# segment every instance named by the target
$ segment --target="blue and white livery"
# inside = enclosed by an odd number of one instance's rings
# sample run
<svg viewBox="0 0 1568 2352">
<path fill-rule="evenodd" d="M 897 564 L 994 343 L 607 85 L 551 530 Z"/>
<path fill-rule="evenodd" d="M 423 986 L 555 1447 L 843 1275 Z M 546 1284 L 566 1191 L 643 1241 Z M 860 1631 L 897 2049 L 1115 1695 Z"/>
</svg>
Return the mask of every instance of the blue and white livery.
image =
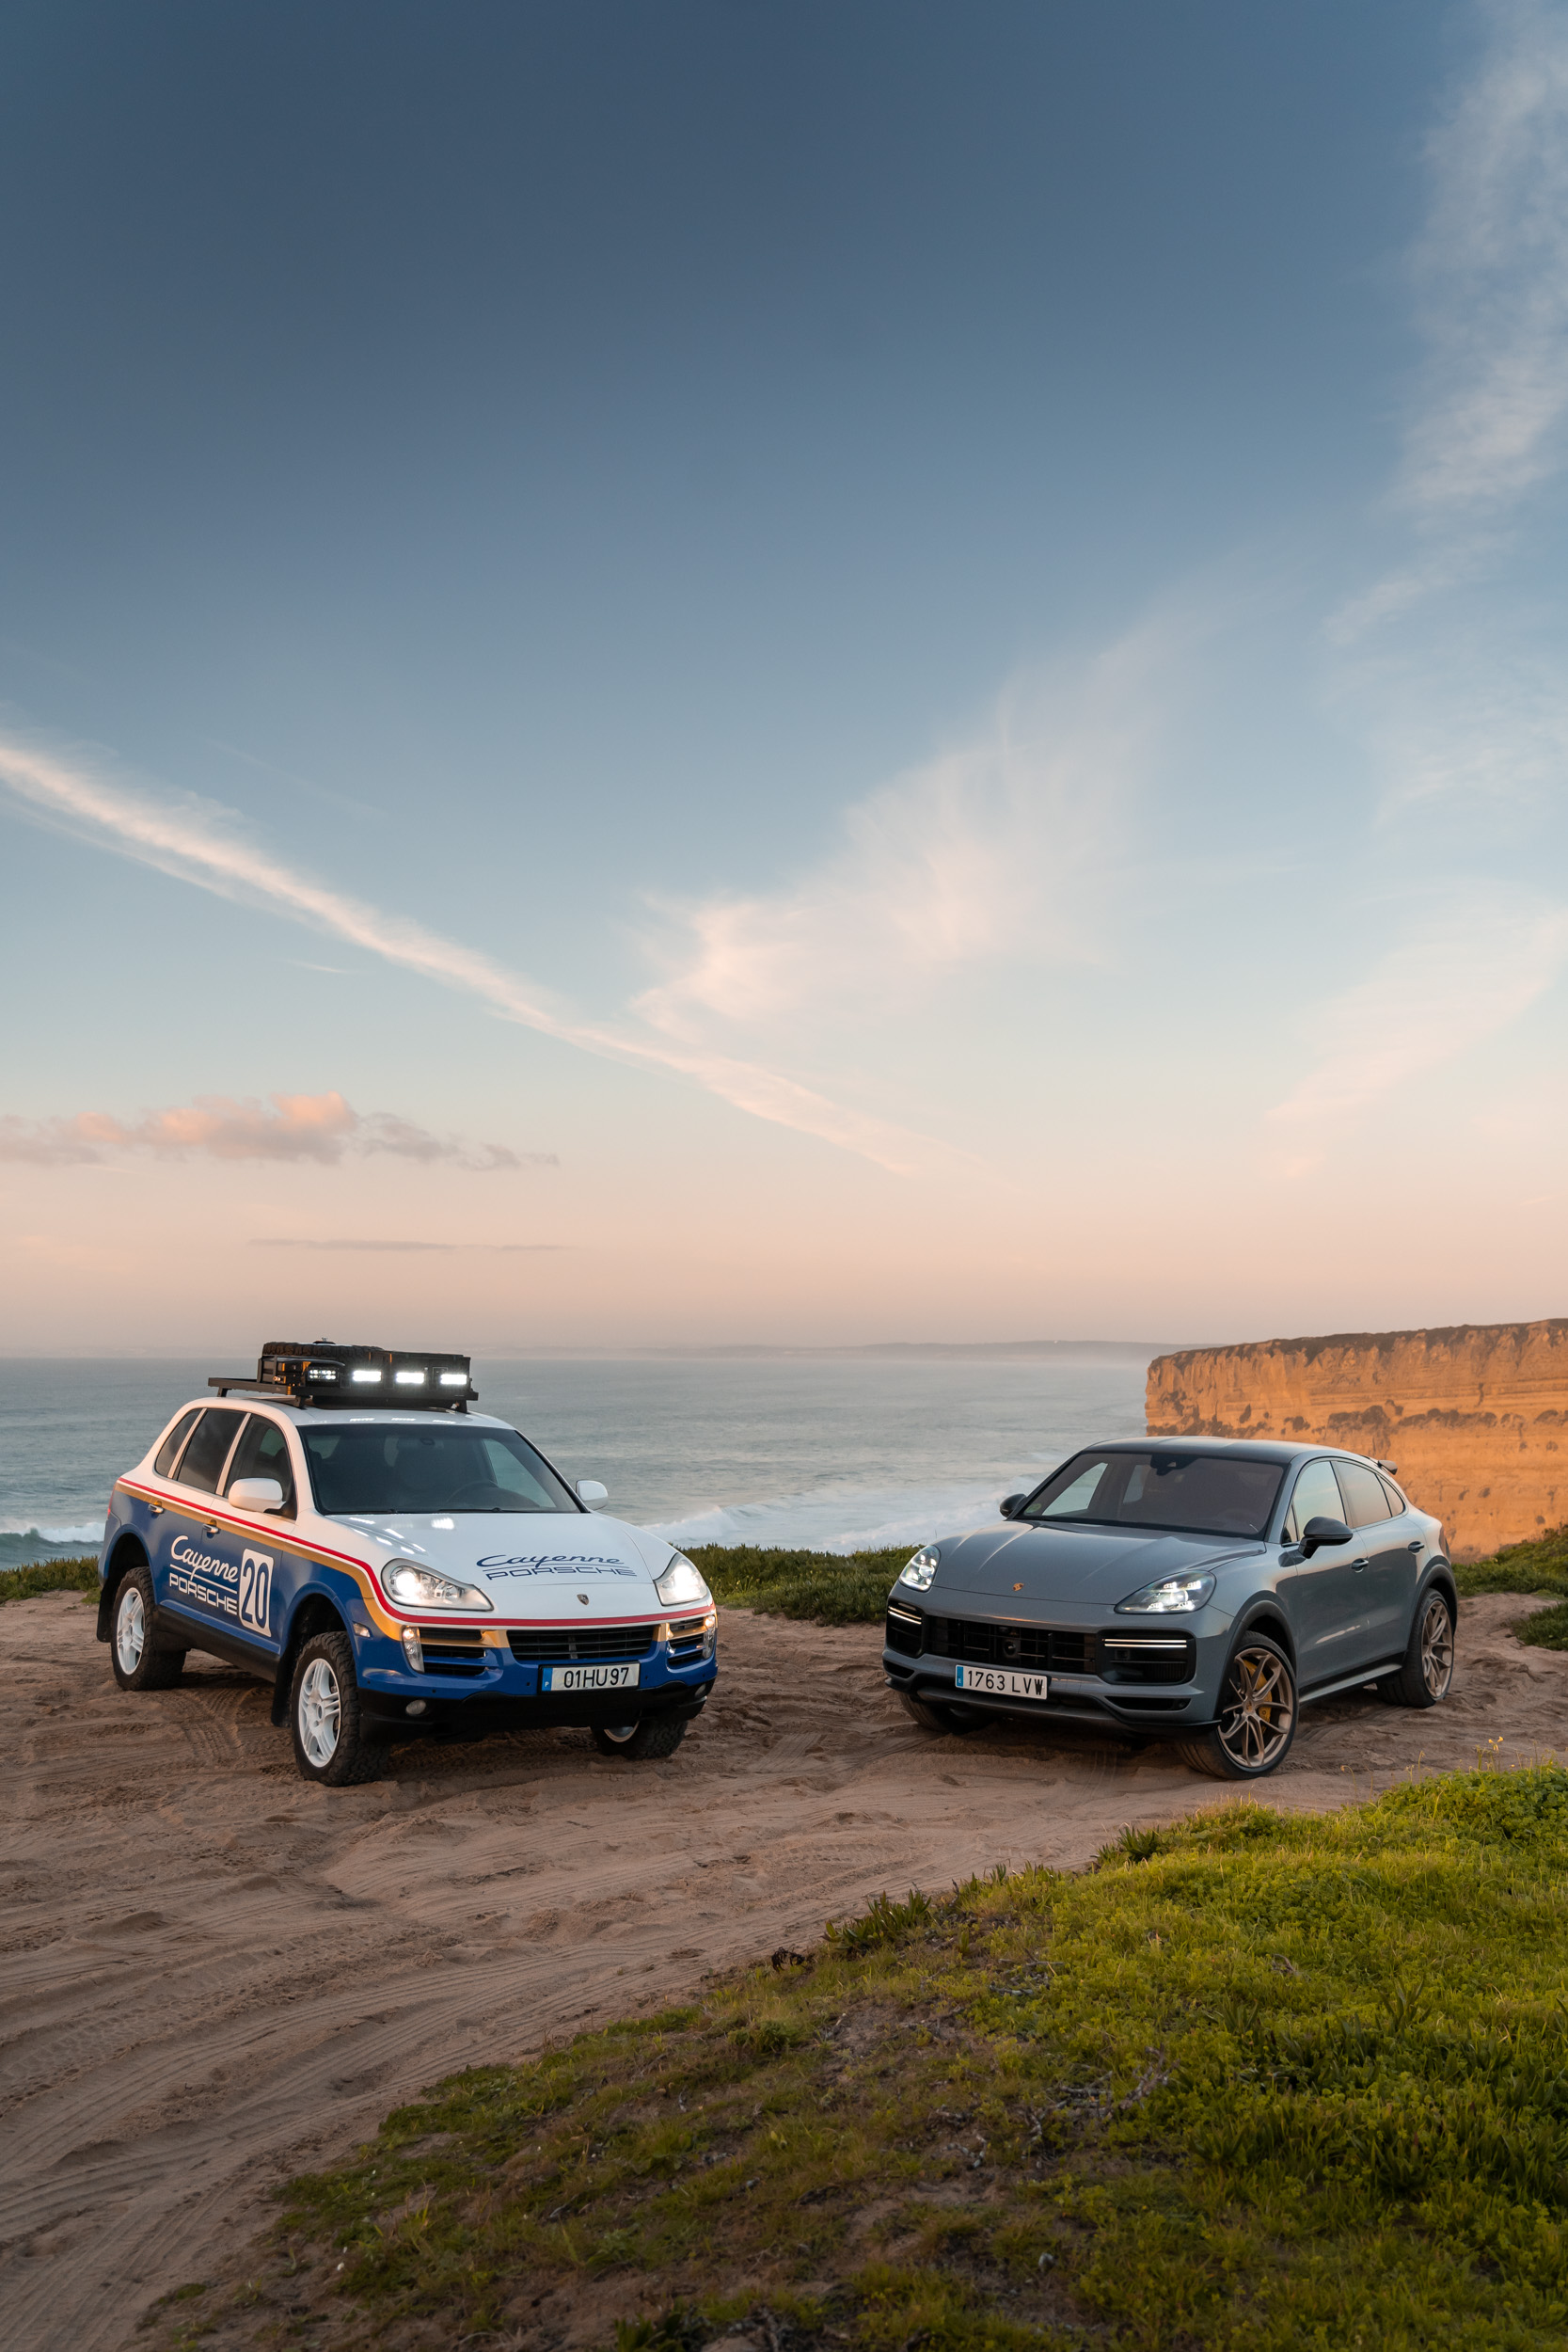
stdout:
<svg viewBox="0 0 1568 2352">
<path fill-rule="evenodd" d="M 433 1730 L 464 1739 L 519 1725 L 588 1725 L 602 1752 L 633 1759 L 670 1755 L 706 1701 L 717 1675 L 715 1603 L 698 1569 L 664 1539 L 589 1509 L 606 1491 L 592 1481 L 574 1488 L 508 1423 L 476 1412 L 467 1359 L 321 1343 L 267 1343 L 255 1380 L 214 1378 L 216 1396 L 188 1402 L 111 1494 L 100 1563 L 99 1638 L 109 1645 L 116 1680 L 128 1692 L 172 1685 L 193 1648 L 250 1670 L 273 1684 L 273 1722 L 290 1724 L 299 1772 L 329 1786 L 371 1778 L 388 1741 Z"/>
</svg>

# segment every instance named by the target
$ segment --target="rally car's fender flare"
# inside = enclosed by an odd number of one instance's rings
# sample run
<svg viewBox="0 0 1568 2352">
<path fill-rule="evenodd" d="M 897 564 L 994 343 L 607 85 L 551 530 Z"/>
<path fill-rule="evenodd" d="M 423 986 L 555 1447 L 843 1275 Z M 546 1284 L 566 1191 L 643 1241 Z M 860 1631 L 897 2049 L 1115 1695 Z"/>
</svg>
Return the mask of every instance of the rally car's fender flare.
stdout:
<svg viewBox="0 0 1568 2352">
<path fill-rule="evenodd" d="M 287 1723 L 289 1700 L 295 1661 L 301 1646 L 317 1633 L 348 1631 L 344 1617 L 332 1599 L 318 1588 L 302 1595 L 291 1620 L 286 1640 L 278 1661 L 272 1699 L 271 1723 L 279 1728 Z"/>
<path fill-rule="evenodd" d="M 102 1576 L 96 1627 L 96 1640 L 106 1645 L 112 1636 L 115 1596 L 125 1576 L 137 1566 L 150 1566 L 147 1549 L 138 1536 L 128 1531 L 118 1539 Z"/>
</svg>

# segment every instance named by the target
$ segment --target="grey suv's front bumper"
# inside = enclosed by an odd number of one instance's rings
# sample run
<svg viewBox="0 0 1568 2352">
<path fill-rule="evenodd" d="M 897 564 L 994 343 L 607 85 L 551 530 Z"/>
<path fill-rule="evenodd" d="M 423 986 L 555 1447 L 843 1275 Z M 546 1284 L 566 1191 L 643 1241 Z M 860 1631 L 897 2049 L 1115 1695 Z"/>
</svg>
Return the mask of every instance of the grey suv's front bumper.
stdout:
<svg viewBox="0 0 1568 2352">
<path fill-rule="evenodd" d="M 917 1608 L 900 1596 L 889 1600 L 882 1663 L 890 1685 L 915 1697 L 1044 1721 L 1072 1721 L 1151 1735 L 1180 1731 L 1212 1721 L 1228 1645 L 1228 1629 L 1194 1623 L 1137 1621 L 1065 1609 L 1052 1623 L 991 1616 L 970 1602 L 960 1617 L 944 1597 L 937 1608 Z M 958 1686 L 958 1664 L 1046 1675 L 1046 1699 L 1013 1697 L 991 1691 L 972 1696 Z"/>
</svg>

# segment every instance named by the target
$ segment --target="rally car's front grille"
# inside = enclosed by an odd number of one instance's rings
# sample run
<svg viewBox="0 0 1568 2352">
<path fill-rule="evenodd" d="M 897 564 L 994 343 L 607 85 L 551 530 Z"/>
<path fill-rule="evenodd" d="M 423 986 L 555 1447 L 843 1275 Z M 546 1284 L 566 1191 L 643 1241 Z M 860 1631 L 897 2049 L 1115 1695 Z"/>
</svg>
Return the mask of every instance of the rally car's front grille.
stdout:
<svg viewBox="0 0 1568 2352">
<path fill-rule="evenodd" d="M 576 1626 L 561 1628 L 514 1629 L 507 1635 L 512 1655 L 520 1663 L 546 1663 L 619 1661 L 643 1658 L 652 1652 L 657 1629 L 653 1625 L 610 1627 Z"/>
<path fill-rule="evenodd" d="M 422 1627 L 419 1629 L 424 1673 L 471 1678 L 484 1672 L 485 1647 L 481 1632 L 477 1629 L 444 1627 Z"/>
<path fill-rule="evenodd" d="M 705 1655 L 706 1640 L 706 1620 L 703 1615 L 672 1622 L 670 1629 L 669 1658 L 673 1664 L 694 1662 Z"/>
<path fill-rule="evenodd" d="M 1191 1679 L 1196 1659 L 1192 1636 L 1166 1632 L 1117 1634 L 932 1616 L 917 1617 L 914 1613 L 890 1605 L 887 1621 L 887 1645 L 908 1657 L 933 1656 L 971 1662 L 1072 1674 L 1098 1675 L 1117 1683 L 1180 1683 Z"/>
</svg>

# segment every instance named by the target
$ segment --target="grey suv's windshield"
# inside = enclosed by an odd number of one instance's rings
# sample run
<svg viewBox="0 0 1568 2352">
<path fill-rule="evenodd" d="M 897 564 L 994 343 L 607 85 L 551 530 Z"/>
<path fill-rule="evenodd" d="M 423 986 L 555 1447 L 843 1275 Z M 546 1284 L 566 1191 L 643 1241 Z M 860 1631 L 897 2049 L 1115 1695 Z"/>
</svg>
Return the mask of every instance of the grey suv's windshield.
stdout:
<svg viewBox="0 0 1568 2352">
<path fill-rule="evenodd" d="M 1260 1536 L 1268 1527 L 1285 1471 L 1282 1465 L 1162 1447 L 1142 1450 L 1086 1452 L 1072 1458 L 1033 1496 L 1019 1516 L 1025 1520 L 1152 1528 L 1177 1532 Z"/>
<path fill-rule="evenodd" d="M 355 1423 L 341 1427 L 305 1427 L 301 1432 L 318 1510 L 326 1516 L 385 1516 L 497 1512 L 574 1512 L 581 1508 L 563 1484 L 520 1435 L 509 1430 L 475 1428 L 443 1422 L 397 1425 Z"/>
</svg>

